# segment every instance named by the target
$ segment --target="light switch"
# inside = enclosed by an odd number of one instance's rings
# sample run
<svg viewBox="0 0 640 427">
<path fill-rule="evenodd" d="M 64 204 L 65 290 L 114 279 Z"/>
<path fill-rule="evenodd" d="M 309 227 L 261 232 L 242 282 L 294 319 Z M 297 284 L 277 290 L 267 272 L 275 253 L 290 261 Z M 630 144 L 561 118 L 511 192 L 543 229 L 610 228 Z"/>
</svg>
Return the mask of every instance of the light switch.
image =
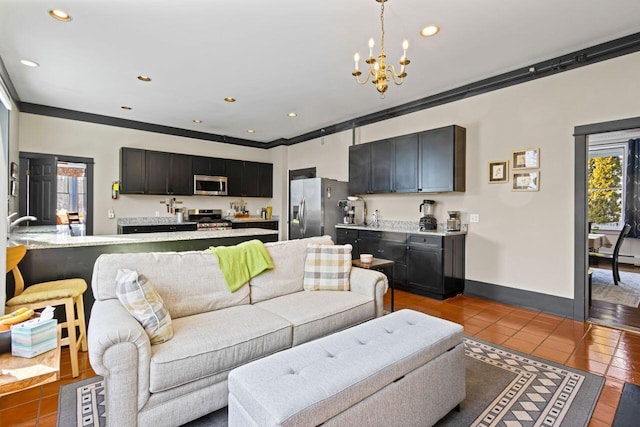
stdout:
<svg viewBox="0 0 640 427">
<path fill-rule="evenodd" d="M 108 212 L 108 218 L 111 219 L 115 218 L 115 213 L 113 209 L 109 209 Z"/>
<path fill-rule="evenodd" d="M 470 214 L 470 215 L 469 219 L 470 223 L 479 223 L 479 214 Z"/>
</svg>

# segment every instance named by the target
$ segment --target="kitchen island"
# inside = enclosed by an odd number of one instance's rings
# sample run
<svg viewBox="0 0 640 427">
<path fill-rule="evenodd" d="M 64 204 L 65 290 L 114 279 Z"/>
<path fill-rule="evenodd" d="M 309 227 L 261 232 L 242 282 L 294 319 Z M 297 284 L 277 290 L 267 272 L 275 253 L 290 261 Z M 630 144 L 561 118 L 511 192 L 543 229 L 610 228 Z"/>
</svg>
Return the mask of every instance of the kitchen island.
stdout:
<svg viewBox="0 0 640 427">
<path fill-rule="evenodd" d="M 278 241 L 278 231 L 256 228 L 209 231 L 172 232 L 97 236 L 74 236 L 56 231 L 56 227 L 45 228 L 25 227 L 10 235 L 8 246 L 25 245 L 28 249 L 25 257 L 19 264 L 26 286 L 37 283 L 68 278 L 83 278 L 90 287 L 84 295 L 84 304 L 88 322 L 94 299 L 91 287 L 91 280 L 95 261 L 100 254 L 115 253 L 157 252 L 203 250 L 211 246 L 226 246 L 233 245 L 249 240 L 256 239 L 266 242 Z M 13 296 L 13 286 L 12 275 L 7 275 L 7 297 Z M 57 311 L 56 317 L 61 317 Z"/>
</svg>

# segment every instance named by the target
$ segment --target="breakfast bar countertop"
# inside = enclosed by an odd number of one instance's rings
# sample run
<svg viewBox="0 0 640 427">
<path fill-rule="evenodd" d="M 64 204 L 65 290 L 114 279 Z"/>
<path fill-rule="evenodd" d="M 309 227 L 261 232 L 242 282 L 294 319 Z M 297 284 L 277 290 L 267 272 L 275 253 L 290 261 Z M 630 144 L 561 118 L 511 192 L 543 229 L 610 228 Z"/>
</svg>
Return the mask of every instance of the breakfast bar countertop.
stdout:
<svg viewBox="0 0 640 427">
<path fill-rule="evenodd" d="M 70 234 L 57 232 L 55 227 L 49 227 L 50 230 L 43 227 L 19 227 L 22 229 L 11 234 L 7 243 L 10 246 L 25 245 L 28 250 L 73 247 L 94 246 L 120 244 L 125 244 L 190 240 L 226 238 L 248 236 L 277 235 L 279 231 L 266 229 L 252 228 L 206 231 L 167 232 L 111 235 L 77 236 L 71 236 Z M 29 229 L 35 229 L 32 233 Z"/>
</svg>

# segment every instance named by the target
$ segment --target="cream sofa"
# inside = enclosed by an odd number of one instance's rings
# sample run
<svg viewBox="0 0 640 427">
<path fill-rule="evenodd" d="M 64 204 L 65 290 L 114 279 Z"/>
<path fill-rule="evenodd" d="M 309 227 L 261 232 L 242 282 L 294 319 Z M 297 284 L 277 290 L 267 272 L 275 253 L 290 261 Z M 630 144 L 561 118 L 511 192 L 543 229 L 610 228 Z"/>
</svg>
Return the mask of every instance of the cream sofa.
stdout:
<svg viewBox="0 0 640 427">
<path fill-rule="evenodd" d="M 203 252 L 109 254 L 101 255 L 95 263 L 92 284 L 95 301 L 91 313 L 88 333 L 90 362 L 95 372 L 105 378 L 107 419 L 109 426 L 177 426 L 226 406 L 228 401 L 227 377 L 230 370 L 248 362 L 355 325 L 382 315 L 383 296 L 387 289 L 387 279 L 382 273 L 353 267 L 350 276 L 350 291 L 304 291 L 302 286 L 307 243 L 333 244 L 329 236 L 306 239 L 266 243 L 276 268 L 258 276 L 234 293 L 229 292 L 214 255 Z M 122 306 L 115 294 L 115 277 L 119 268 L 131 269 L 145 275 L 162 298 L 172 318 L 174 337 L 167 342 L 152 346 L 143 328 Z"/>
</svg>

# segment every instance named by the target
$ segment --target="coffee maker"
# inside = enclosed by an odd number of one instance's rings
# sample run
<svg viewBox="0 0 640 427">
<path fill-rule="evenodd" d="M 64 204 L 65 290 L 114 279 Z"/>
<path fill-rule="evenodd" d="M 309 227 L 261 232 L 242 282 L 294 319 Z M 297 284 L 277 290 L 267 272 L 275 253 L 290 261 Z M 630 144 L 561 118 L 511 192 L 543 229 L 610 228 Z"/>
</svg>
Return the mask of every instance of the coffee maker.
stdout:
<svg viewBox="0 0 640 427">
<path fill-rule="evenodd" d="M 350 196 L 345 200 L 339 200 L 338 205 L 343 211 L 343 223 L 353 225 L 364 225 L 365 221 L 366 213 L 366 207 L 365 202 L 362 198 L 354 196 Z"/>
<path fill-rule="evenodd" d="M 420 231 L 437 231 L 437 221 L 433 214 L 436 202 L 432 200 L 423 200 L 423 202 L 420 206 L 420 211 L 422 212 L 424 206 L 424 216 L 420 219 L 419 223 L 419 227 Z"/>
<path fill-rule="evenodd" d="M 449 219 L 447 219 L 447 231 L 460 231 L 461 226 L 460 215 L 460 211 L 448 211 Z"/>
</svg>

